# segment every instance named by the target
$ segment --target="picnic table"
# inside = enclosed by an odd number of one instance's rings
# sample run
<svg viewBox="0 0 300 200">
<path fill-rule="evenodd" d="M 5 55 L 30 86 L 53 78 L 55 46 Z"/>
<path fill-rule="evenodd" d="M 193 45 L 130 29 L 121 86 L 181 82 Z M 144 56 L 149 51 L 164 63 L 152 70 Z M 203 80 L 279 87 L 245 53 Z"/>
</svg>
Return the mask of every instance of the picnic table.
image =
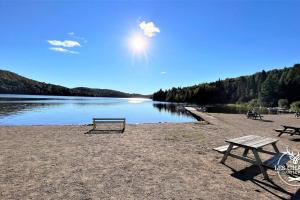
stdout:
<svg viewBox="0 0 300 200">
<path fill-rule="evenodd" d="M 284 164 L 288 161 L 288 157 L 287 157 L 280 153 L 276 145 L 278 139 L 263 137 L 254 135 L 250 135 L 241 137 L 227 140 L 225 141 L 230 144 L 228 145 L 215 148 L 213 149 L 217 151 L 224 154 L 223 159 L 222 157 L 221 163 L 225 163 L 228 156 L 248 162 L 258 166 L 263 175 L 265 179 L 269 179 L 267 172 L 266 174 L 266 169 L 274 169 L 280 159 L 280 164 Z M 267 160 L 263 162 L 260 157 L 258 153 L 263 153 L 268 154 L 273 156 Z M 231 153 L 232 150 L 237 148 L 243 148 L 244 150 L 242 156 Z M 263 148 L 270 145 L 274 148 L 274 152 L 265 150 Z M 250 149 L 254 155 L 254 159 L 247 156 L 249 151 Z"/>
<path fill-rule="evenodd" d="M 284 133 L 290 134 L 291 136 L 296 135 L 300 135 L 300 127 L 296 127 L 292 126 L 282 125 L 283 129 L 275 129 L 276 132 L 279 132 L 278 137 L 279 137 Z"/>
<path fill-rule="evenodd" d="M 258 113 L 254 112 L 256 113 L 248 112 L 247 114 L 247 118 L 254 119 L 255 121 L 258 117 L 261 121 L 263 117 L 260 113 Z"/>
</svg>

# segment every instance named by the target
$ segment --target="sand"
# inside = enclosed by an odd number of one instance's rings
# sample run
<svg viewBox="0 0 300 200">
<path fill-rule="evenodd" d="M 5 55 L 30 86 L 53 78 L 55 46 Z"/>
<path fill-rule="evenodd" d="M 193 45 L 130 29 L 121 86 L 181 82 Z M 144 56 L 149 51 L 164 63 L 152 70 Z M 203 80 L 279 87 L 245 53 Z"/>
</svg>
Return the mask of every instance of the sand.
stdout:
<svg viewBox="0 0 300 200">
<path fill-rule="evenodd" d="M 300 190 L 296 187 L 289 186 L 281 181 L 275 172 L 267 171 L 273 183 L 264 180 L 257 167 L 251 167 L 251 164 L 231 158 L 226 161 L 226 165 L 220 164 L 222 155 L 212 150 L 212 148 L 225 144 L 225 139 L 252 134 L 273 137 L 277 135 L 273 130 L 283 124 L 300 126 L 300 119 L 296 119 L 293 115 L 265 115 L 264 121 L 245 119 L 245 115 L 231 114 L 210 114 L 214 119 L 214 124 L 206 125 L 202 123 L 171 123 L 127 125 L 124 133 L 98 134 L 84 134 L 92 127 L 88 126 L 0 126 L 0 199 L 126 199 L 265 199 L 300 199 Z M 279 148 L 282 152 L 287 145 L 295 151 L 300 151 L 300 136 L 294 136 L 282 135 L 278 144 Z"/>
</svg>

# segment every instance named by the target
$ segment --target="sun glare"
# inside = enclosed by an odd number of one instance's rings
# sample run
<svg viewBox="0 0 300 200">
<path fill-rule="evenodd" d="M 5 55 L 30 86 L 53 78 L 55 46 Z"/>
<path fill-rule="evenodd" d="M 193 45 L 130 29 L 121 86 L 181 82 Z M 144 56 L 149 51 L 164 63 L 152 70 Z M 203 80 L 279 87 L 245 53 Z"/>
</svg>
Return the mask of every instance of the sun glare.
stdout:
<svg viewBox="0 0 300 200">
<path fill-rule="evenodd" d="M 145 38 L 142 36 L 137 35 L 133 36 L 130 40 L 130 45 L 133 51 L 136 52 L 136 53 L 145 51 L 147 47 L 147 43 Z"/>
</svg>

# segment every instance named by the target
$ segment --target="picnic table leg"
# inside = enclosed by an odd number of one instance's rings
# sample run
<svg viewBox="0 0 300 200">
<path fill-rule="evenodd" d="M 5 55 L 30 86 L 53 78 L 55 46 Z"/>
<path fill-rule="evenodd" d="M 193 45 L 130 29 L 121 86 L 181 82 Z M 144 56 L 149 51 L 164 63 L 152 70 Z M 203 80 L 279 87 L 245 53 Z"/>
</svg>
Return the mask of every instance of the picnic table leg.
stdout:
<svg viewBox="0 0 300 200">
<path fill-rule="evenodd" d="M 275 143 L 272 143 L 272 145 L 276 153 L 280 153 L 279 149 L 278 148 Z"/>
<path fill-rule="evenodd" d="M 243 157 L 246 157 L 249 151 L 249 148 L 246 148 L 243 153 Z"/>
<path fill-rule="evenodd" d="M 268 180 L 269 179 L 268 174 L 267 174 L 265 169 L 262 165 L 262 162 L 256 149 L 252 149 L 252 151 L 254 155 L 256 160 L 256 164 L 258 165 L 264 177 L 264 178 Z"/>
<path fill-rule="evenodd" d="M 227 158 L 230 153 L 231 149 L 232 151 L 233 145 L 234 144 L 229 144 L 228 148 L 225 153 L 221 161 L 221 163 L 223 163 L 224 164 Z"/>
</svg>

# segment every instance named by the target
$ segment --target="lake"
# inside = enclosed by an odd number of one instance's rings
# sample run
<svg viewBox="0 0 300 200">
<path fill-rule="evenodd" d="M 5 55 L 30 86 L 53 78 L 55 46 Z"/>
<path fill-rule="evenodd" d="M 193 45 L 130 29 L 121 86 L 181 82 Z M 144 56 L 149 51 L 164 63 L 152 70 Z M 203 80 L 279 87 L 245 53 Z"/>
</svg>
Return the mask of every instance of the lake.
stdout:
<svg viewBox="0 0 300 200">
<path fill-rule="evenodd" d="M 150 99 L 136 98 L 116 98 L 94 97 L 79 97 L 53 96 L 31 95 L 16 95 L 0 94 L 0 125 L 58 125 L 81 124 L 90 124 L 93 117 L 105 118 L 109 117 L 125 117 L 127 122 L 132 124 L 139 123 L 175 122 L 191 122 L 196 120 L 183 109 L 183 104 L 177 104 L 161 102 L 155 102 Z"/>
</svg>

